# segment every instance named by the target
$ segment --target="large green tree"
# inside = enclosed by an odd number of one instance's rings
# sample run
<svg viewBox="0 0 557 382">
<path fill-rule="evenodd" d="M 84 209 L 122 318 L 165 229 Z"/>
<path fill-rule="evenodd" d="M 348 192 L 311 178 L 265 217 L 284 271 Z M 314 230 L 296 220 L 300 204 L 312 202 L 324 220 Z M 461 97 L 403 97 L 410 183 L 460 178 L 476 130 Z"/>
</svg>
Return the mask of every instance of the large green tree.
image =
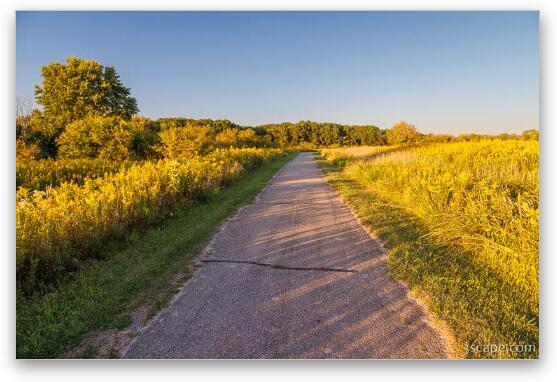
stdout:
<svg viewBox="0 0 557 382">
<path fill-rule="evenodd" d="M 68 57 L 65 63 L 53 62 L 41 68 L 42 86 L 35 85 L 35 93 L 36 103 L 42 106 L 42 110 L 34 113 L 33 122 L 34 128 L 40 132 L 44 139 L 54 142 L 69 124 L 75 121 L 91 115 L 120 117 L 128 120 L 139 111 L 136 99 L 130 95 L 130 89 L 125 87 L 121 82 L 119 76 L 113 67 L 106 67 L 92 60 L 88 60 L 75 57 Z"/>
</svg>

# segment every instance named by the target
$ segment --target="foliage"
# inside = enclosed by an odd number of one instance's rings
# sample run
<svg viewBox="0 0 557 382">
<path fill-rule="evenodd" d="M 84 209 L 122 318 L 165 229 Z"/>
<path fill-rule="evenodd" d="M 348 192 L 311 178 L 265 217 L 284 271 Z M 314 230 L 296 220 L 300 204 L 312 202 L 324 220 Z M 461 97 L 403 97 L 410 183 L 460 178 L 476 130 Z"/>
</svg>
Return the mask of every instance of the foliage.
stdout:
<svg viewBox="0 0 557 382">
<path fill-rule="evenodd" d="M 256 147 L 264 145 L 264 141 L 263 143 L 256 134 L 254 130 L 249 128 L 245 129 L 239 130 L 238 135 L 238 140 L 237 147 Z"/>
<path fill-rule="evenodd" d="M 190 128 L 194 127 L 199 128 L 205 128 L 211 131 L 211 134 L 217 134 L 227 129 L 240 129 L 240 126 L 228 120 L 195 119 L 187 118 L 161 118 L 157 121 L 159 122 L 161 131 L 172 128 L 182 128 L 186 127 Z"/>
<path fill-rule="evenodd" d="M 212 151 L 217 148 L 240 147 L 265 147 L 269 146 L 269 142 L 263 137 L 257 134 L 255 130 L 251 128 L 243 128 L 226 120 L 197 120 L 181 118 L 165 118 L 158 121 L 160 126 L 159 143 L 155 149 L 159 153 L 164 157 L 172 159 L 186 158 L 198 155 L 204 155 Z"/>
<path fill-rule="evenodd" d="M 356 145 L 360 144 L 377 145 L 385 144 L 385 139 L 384 132 L 375 126 L 353 126 L 330 123 L 320 123 L 309 121 L 301 121 L 297 123 L 292 123 L 286 122 L 278 124 L 271 124 L 259 126 L 256 129 L 269 136 L 271 141 L 275 146 L 282 147 L 291 147 L 310 144 L 314 147 L 325 147 L 335 145 Z"/>
<path fill-rule="evenodd" d="M 105 117 L 94 115 L 90 115 L 82 119 L 77 120 L 69 124 L 57 140 L 59 147 L 59 157 L 68 159 L 87 158 L 98 158 L 112 160 L 122 160 L 129 159 L 131 152 L 131 146 L 133 135 L 125 121 L 118 117 Z"/>
<path fill-rule="evenodd" d="M 167 160 L 139 163 L 100 178 L 85 180 L 83 185 L 63 182 L 57 188 L 47 188 L 45 192 L 19 188 L 17 192 L 16 214 L 17 278 L 22 289 L 28 291 L 33 289 L 37 282 L 51 281 L 59 275 L 76 268 L 85 260 L 96 256 L 107 242 L 120 239 L 135 229 L 155 224 L 171 214 L 177 206 L 205 195 L 239 177 L 246 169 L 273 158 L 280 154 L 281 150 L 248 148 L 244 149 L 219 150 L 206 157 L 192 157 L 184 161 Z"/>
<path fill-rule="evenodd" d="M 36 103 L 42 106 L 42 111 L 36 110 L 34 111 L 32 124 L 36 130 L 42 133 L 41 137 L 54 141 L 64 130 L 66 126 L 75 121 L 86 117 L 91 114 L 106 116 L 117 116 L 128 120 L 134 114 L 138 112 L 137 101 L 130 94 L 130 90 L 123 86 L 116 71 L 113 67 L 104 67 L 95 61 L 72 57 L 68 57 L 65 64 L 57 62 L 53 62 L 41 68 L 42 86 L 35 85 Z"/>
<path fill-rule="evenodd" d="M 393 126 L 391 129 L 386 132 L 387 143 L 393 145 L 402 144 L 413 143 L 417 142 L 420 138 L 421 134 L 416 130 L 415 126 L 408 123 L 404 121 L 401 121 Z"/>
<path fill-rule="evenodd" d="M 256 147 L 264 145 L 263 143 L 256 134 L 254 130 L 248 128 L 246 129 L 226 129 L 216 135 L 214 141 L 216 146 L 223 147 Z"/>
<path fill-rule="evenodd" d="M 37 146 L 32 144 L 27 145 L 23 139 L 16 139 L 16 163 L 19 163 L 23 161 L 28 161 L 38 159 L 39 154 L 39 150 Z"/>
<path fill-rule="evenodd" d="M 30 126 L 32 111 L 32 102 L 29 98 L 16 96 L 16 139 L 22 139 L 26 144 L 30 134 Z"/>
<path fill-rule="evenodd" d="M 215 143 L 220 146 L 224 147 L 235 146 L 239 141 L 239 130 L 237 129 L 226 129 L 216 135 L 215 139 Z"/>
<path fill-rule="evenodd" d="M 159 133 L 160 143 L 156 150 L 164 157 L 168 159 L 183 159 L 205 154 L 210 150 L 212 141 L 209 128 L 205 127 L 191 126 L 186 127 L 174 127 L 166 128 Z"/>
<path fill-rule="evenodd" d="M 539 140 L 539 131 L 534 129 L 529 129 L 531 130 L 527 130 L 523 131 L 522 136 L 523 139 L 528 140 Z"/>
<path fill-rule="evenodd" d="M 29 139 L 31 134 L 31 115 L 27 115 L 25 116 L 16 116 L 16 138 L 25 141 Z"/>
<path fill-rule="evenodd" d="M 154 147 L 158 142 L 157 125 L 148 119 L 135 116 L 129 120 L 125 120 L 120 117 L 106 117 L 95 115 L 90 115 L 82 119 L 70 123 L 57 140 L 59 151 L 58 156 L 63 159 L 75 158 L 97 158 L 118 161 L 134 158 L 139 159 L 154 157 L 155 153 Z"/>
<path fill-rule="evenodd" d="M 133 165 L 131 161 L 116 162 L 99 159 L 64 159 L 60 160 L 46 159 L 39 160 L 21 160 L 16 163 L 16 186 L 26 188 L 32 190 L 40 190 L 44 191 L 47 187 L 56 187 L 65 182 L 74 183 L 82 186 L 87 178 L 92 179 L 102 177 L 106 174 L 115 172 Z"/>
<path fill-rule="evenodd" d="M 381 145 L 386 143 L 385 131 L 382 130 L 374 126 L 352 126 L 346 130 L 346 134 L 341 144 L 350 146 L 357 145 Z"/>
<path fill-rule="evenodd" d="M 197 131 L 208 139 L 212 147 L 227 147 L 231 146 L 238 147 L 265 147 L 270 145 L 265 136 L 265 132 L 258 128 L 242 127 L 234 123 L 227 120 L 196 119 L 180 118 L 160 118 L 157 122 L 160 126 L 161 133 L 173 129 L 185 129 L 193 132 Z M 193 138 L 192 133 L 182 133 Z"/>
<path fill-rule="evenodd" d="M 160 140 L 159 135 L 159 131 L 160 127 L 159 124 L 147 118 L 137 116 L 133 116 L 130 120 L 125 122 L 133 137 L 131 144 L 131 150 L 134 158 L 139 159 L 148 159 L 156 157 L 157 155 L 155 148 L 159 143 Z"/>
<path fill-rule="evenodd" d="M 107 326 L 140 301 L 148 310 L 154 310 L 161 295 L 172 296 L 187 274 L 187 263 L 203 249 L 203 244 L 222 221 L 260 191 L 269 180 L 293 155 L 288 155 L 264 165 L 243 177 L 229 187 L 211 195 L 207 202 L 179 207 L 172 218 L 166 221 L 160 226 L 132 235 L 129 240 L 115 248 L 104 247 L 103 254 L 105 260 L 96 262 L 67 278 L 53 290 L 40 295 L 26 296 L 17 292 L 16 353 L 17 358 L 53 358 L 65 356 L 66 352 L 81 343 L 91 332 Z"/>
</svg>

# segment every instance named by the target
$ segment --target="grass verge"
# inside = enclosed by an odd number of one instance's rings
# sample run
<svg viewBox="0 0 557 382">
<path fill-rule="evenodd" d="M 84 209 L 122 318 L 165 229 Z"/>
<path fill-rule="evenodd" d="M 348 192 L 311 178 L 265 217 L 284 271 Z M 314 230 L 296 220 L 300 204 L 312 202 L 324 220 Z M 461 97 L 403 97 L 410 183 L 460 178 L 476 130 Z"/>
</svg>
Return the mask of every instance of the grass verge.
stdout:
<svg viewBox="0 0 557 382">
<path fill-rule="evenodd" d="M 387 200 L 344 175 L 341 168 L 328 163 L 322 158 L 317 159 L 329 182 L 340 194 L 345 202 L 351 206 L 360 219 L 384 244 L 388 251 L 388 268 L 391 276 L 407 283 L 418 298 L 427 304 L 434 316 L 447 324 L 456 342 L 455 355 L 470 358 L 539 358 L 538 317 L 529 308 L 527 304 L 518 304 L 523 298 L 500 275 L 476 262 L 471 254 L 463 248 L 440 244 L 427 237 L 428 229 L 419 219 L 408 211 Z M 493 344 L 499 346 L 494 352 Z"/>
<path fill-rule="evenodd" d="M 139 301 L 150 301 L 151 314 L 163 307 L 177 290 L 177 285 L 189 276 L 188 262 L 201 251 L 204 243 L 221 222 L 243 204 L 255 197 L 278 170 L 296 154 L 292 153 L 287 156 L 263 165 L 247 174 L 230 186 L 211 196 L 206 202 L 193 204 L 178 211 L 173 219 L 164 222 L 160 227 L 133 234 L 124 249 L 110 249 L 103 260 L 96 262 L 84 269 L 49 293 L 39 296 L 25 297 L 18 292 L 17 297 L 16 330 L 16 358 L 52 358 L 57 357 L 80 344 L 90 332 L 101 329 L 120 329 L 130 324 L 130 318 L 124 313 Z"/>
</svg>

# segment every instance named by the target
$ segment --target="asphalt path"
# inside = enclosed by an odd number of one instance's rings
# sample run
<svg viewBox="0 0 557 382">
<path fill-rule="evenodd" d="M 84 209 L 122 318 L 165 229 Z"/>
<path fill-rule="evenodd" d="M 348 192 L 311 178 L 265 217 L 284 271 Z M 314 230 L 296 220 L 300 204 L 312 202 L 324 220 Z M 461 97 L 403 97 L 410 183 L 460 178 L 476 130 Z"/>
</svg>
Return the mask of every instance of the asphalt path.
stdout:
<svg viewBox="0 0 557 382">
<path fill-rule="evenodd" d="M 281 359 L 320 358 L 380 359 L 385 358 L 446 358 L 449 354 L 446 342 L 441 332 L 432 326 L 423 307 L 412 298 L 405 287 L 388 276 L 384 251 L 380 243 L 365 230 L 327 182 L 315 161 L 312 153 L 302 153 L 285 165 L 253 203 L 241 209 L 216 235 L 204 255 L 197 259 L 201 265 L 168 307 L 140 332 L 123 355 L 127 358 L 232 359 L 277 358 Z"/>
</svg>

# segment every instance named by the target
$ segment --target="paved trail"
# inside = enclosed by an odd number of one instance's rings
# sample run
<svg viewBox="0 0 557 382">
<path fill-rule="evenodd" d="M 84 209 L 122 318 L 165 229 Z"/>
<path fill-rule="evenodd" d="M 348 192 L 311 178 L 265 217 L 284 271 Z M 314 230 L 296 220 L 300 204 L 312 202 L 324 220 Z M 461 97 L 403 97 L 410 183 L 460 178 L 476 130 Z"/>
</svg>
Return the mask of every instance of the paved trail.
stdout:
<svg viewBox="0 0 557 382">
<path fill-rule="evenodd" d="M 284 167 L 259 197 L 257 202 L 242 209 L 215 237 L 211 253 L 201 257 L 202 266 L 185 286 L 171 305 L 140 333 L 124 355 L 129 358 L 442 358 L 447 357 L 447 345 L 439 333 L 427 323 L 423 309 L 408 295 L 407 290 L 387 276 L 385 258 L 379 243 L 370 237 L 328 184 L 310 153 L 302 153 Z"/>
</svg>

